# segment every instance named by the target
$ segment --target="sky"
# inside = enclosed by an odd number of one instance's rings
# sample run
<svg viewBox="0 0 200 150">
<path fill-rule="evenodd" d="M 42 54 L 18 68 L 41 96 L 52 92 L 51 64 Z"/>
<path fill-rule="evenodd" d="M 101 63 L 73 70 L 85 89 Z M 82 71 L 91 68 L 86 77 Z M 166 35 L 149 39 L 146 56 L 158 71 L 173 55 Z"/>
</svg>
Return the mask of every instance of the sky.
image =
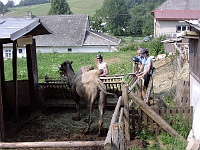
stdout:
<svg viewBox="0 0 200 150">
<path fill-rule="evenodd" d="M 15 4 L 15 5 L 19 3 L 21 0 L 13 0 Z M 5 4 L 7 4 L 8 0 L 0 0 L 1 1 Z"/>
</svg>

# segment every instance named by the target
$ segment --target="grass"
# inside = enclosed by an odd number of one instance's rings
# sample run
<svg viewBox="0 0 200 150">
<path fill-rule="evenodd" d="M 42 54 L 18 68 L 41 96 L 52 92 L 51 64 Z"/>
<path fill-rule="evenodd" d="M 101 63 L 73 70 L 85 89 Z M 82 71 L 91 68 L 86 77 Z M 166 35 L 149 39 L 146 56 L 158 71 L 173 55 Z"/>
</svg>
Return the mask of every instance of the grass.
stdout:
<svg viewBox="0 0 200 150">
<path fill-rule="evenodd" d="M 97 53 L 61 53 L 63 54 L 57 53 L 38 53 L 37 56 L 38 70 L 38 74 L 39 82 L 43 82 L 45 77 L 46 76 L 50 76 L 59 77 L 59 71 L 58 67 L 59 67 L 61 63 L 67 60 L 73 61 L 72 65 L 76 74 L 79 68 L 86 65 L 91 65 L 95 66 L 96 57 Z M 136 51 L 125 51 L 127 52 L 122 52 L 102 53 L 105 63 L 107 61 L 110 74 L 126 74 L 131 72 L 132 68 L 132 63 L 131 59 L 136 53 Z M 18 80 L 28 80 L 28 76 L 26 58 L 18 58 L 17 62 L 19 63 L 17 65 L 18 69 Z M 5 79 L 8 80 L 12 80 L 12 62 L 9 58 L 9 60 L 5 60 L 4 66 L 5 68 Z"/>
<path fill-rule="evenodd" d="M 79 0 L 67 0 L 68 3 L 70 7 L 70 9 L 73 13 L 74 14 L 87 14 L 91 16 L 93 16 L 94 15 L 96 10 L 101 8 L 101 7 L 103 4 L 103 0 L 83 0 L 85 1 Z M 47 15 L 50 8 L 51 3 L 47 3 L 45 4 L 33 5 L 29 6 L 17 7 L 12 8 L 11 11 L 6 14 L 6 16 L 14 17 L 19 16 L 25 16 L 27 11 L 31 11 L 35 16 Z"/>
</svg>

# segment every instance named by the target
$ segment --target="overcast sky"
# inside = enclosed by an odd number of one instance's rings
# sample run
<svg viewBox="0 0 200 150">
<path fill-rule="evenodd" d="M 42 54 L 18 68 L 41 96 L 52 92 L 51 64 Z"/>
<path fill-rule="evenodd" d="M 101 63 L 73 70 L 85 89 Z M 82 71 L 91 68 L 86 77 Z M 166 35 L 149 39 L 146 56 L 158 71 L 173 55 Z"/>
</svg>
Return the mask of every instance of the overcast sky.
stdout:
<svg viewBox="0 0 200 150">
<path fill-rule="evenodd" d="M 15 5 L 19 3 L 21 0 L 13 0 L 15 4 Z M 0 0 L 1 1 L 5 4 L 7 4 L 8 0 Z"/>
</svg>

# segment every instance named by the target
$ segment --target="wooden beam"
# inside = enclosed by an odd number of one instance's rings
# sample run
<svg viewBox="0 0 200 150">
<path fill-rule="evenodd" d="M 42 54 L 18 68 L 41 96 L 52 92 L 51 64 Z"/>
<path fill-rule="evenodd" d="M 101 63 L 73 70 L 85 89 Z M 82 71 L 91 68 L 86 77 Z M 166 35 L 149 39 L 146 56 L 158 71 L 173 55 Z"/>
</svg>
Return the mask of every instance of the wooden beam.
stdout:
<svg viewBox="0 0 200 150">
<path fill-rule="evenodd" d="M 13 59 L 12 63 L 13 67 L 13 81 L 14 97 L 14 108 L 15 122 L 18 122 L 19 118 L 18 113 L 18 88 L 17 73 L 17 44 L 15 40 L 13 43 Z"/>
<path fill-rule="evenodd" d="M 64 148 L 81 147 L 103 147 L 104 141 L 66 141 L 64 142 L 16 142 L 10 143 L 4 142 L 0 143 L 0 148 L 9 148 L 7 149 L 16 148 Z"/>
<path fill-rule="evenodd" d="M 0 142 L 4 141 L 5 135 L 5 131 L 4 118 L 3 107 L 2 92 L 3 94 L 2 89 L 3 91 L 2 84 L 2 80 L 4 80 L 2 77 L 2 72 L 4 72 L 4 67 L 1 66 L 3 66 L 2 61 L 4 60 L 0 60 L 1 61 L 0 66 Z M 3 44 L 0 44 L 0 59 L 4 59 L 2 58 L 3 56 Z"/>
<path fill-rule="evenodd" d="M 176 132 L 164 119 L 160 116 L 150 107 L 143 101 L 141 100 L 136 96 L 135 95 L 133 92 L 130 92 L 129 95 L 138 106 L 152 119 L 161 127 L 173 137 L 176 137 L 185 142 L 186 140 L 186 139 Z"/>
<path fill-rule="evenodd" d="M 30 98 L 32 111 L 35 111 L 37 107 L 38 106 L 39 106 L 38 89 L 37 87 L 38 83 L 38 74 L 37 61 L 36 50 L 36 46 L 35 39 L 33 39 L 33 41 L 31 45 L 26 45 L 27 60 L 27 64 L 28 76 L 29 84 Z"/>
</svg>

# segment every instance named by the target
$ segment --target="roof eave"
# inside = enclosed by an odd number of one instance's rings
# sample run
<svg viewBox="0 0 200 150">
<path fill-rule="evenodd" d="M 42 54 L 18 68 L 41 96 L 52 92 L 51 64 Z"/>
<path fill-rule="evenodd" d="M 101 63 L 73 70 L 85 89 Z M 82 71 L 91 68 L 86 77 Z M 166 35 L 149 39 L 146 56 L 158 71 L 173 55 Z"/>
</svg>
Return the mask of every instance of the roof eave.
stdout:
<svg viewBox="0 0 200 150">
<path fill-rule="evenodd" d="M 39 18 L 37 19 L 27 26 L 15 32 L 10 35 L 10 39 L 13 41 L 23 36 L 24 35 L 28 34 L 26 33 L 31 33 L 31 30 L 32 32 L 35 28 L 36 30 L 38 26 L 41 25 L 42 25 L 42 31 L 44 32 L 39 33 L 41 32 L 36 32 L 38 33 L 37 35 L 49 34 L 53 33 L 46 27 L 45 26 L 45 25 L 40 22 Z"/>
</svg>

